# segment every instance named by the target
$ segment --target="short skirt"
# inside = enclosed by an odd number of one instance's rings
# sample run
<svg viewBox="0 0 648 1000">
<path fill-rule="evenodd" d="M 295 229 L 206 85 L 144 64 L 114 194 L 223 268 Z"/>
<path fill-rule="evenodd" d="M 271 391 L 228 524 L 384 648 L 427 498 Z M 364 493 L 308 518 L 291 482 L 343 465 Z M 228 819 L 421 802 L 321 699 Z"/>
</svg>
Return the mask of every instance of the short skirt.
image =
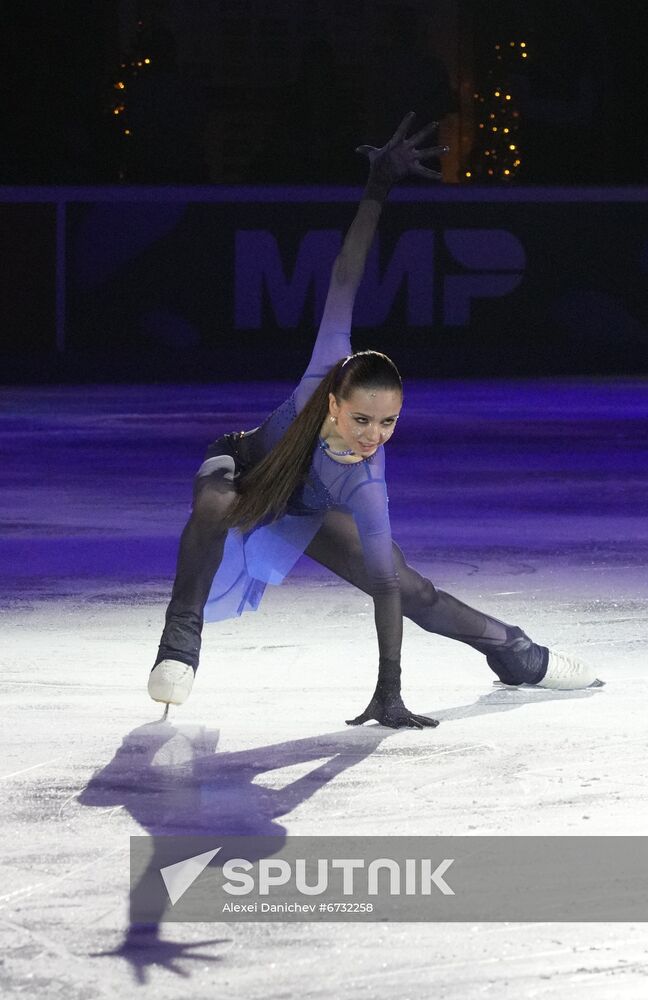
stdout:
<svg viewBox="0 0 648 1000">
<path fill-rule="evenodd" d="M 261 525 L 244 534 L 237 529 L 228 531 L 222 560 L 213 580 L 204 611 L 205 622 L 223 620 L 239 616 L 246 610 L 257 610 L 268 584 L 280 585 L 321 527 L 326 510 L 305 514 L 286 514 L 271 523 Z M 254 464 L 254 431 L 225 434 L 209 445 L 204 460 L 197 473 L 197 478 L 218 473 L 235 484 L 237 478 Z"/>
<path fill-rule="evenodd" d="M 222 435 L 208 446 L 203 462 L 196 474 L 197 479 L 217 473 L 222 471 L 224 478 L 233 481 L 250 467 L 252 463 L 249 457 L 249 451 L 241 443 L 246 434 L 251 434 L 255 432 L 235 432 Z"/>
</svg>

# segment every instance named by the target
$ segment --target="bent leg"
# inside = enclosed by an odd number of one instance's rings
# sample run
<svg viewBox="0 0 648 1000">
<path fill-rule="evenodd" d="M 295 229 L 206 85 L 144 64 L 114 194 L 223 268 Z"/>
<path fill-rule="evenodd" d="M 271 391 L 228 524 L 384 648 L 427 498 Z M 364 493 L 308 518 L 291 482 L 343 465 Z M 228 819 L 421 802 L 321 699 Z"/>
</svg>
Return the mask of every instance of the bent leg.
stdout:
<svg viewBox="0 0 648 1000">
<path fill-rule="evenodd" d="M 485 654 L 489 665 L 502 681 L 510 684 L 537 683 L 544 677 L 548 659 L 547 648 L 536 645 L 519 627 L 509 625 L 468 606 L 451 595 L 436 589 L 432 583 L 407 564 L 400 548 L 393 542 L 394 562 L 400 581 L 403 614 L 424 629 L 465 643 Z M 322 526 L 306 550 L 306 554 L 364 592 L 370 592 L 361 544 L 353 516 L 339 511 L 330 511 L 326 516 Z"/>
<path fill-rule="evenodd" d="M 204 608 L 213 579 L 222 559 L 227 532 L 221 521 L 236 496 L 235 486 L 222 468 L 208 475 L 195 478 L 192 514 L 181 535 L 176 570 L 171 599 L 165 614 L 165 625 L 154 665 L 165 659 L 177 660 L 197 668 L 199 660 Z"/>
</svg>

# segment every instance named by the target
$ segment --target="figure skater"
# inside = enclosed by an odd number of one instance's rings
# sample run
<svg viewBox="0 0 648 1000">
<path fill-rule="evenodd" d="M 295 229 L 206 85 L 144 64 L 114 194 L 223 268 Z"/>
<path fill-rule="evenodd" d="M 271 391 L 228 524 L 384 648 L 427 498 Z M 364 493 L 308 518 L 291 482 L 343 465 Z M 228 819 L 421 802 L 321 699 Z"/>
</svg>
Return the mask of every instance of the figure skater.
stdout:
<svg viewBox="0 0 648 1000">
<path fill-rule="evenodd" d="M 210 446 L 194 480 L 193 510 L 181 537 L 176 575 L 157 657 L 147 687 L 154 701 L 179 705 L 189 696 L 198 664 L 203 622 L 227 619 L 258 607 L 267 583 L 279 584 L 303 552 L 373 598 L 379 657 L 377 685 L 365 711 L 347 723 L 356 725 L 372 719 L 390 728 L 436 726 L 436 720 L 412 712 L 404 705 L 399 688 L 403 614 L 427 631 L 455 639 L 483 653 L 490 668 L 504 684 L 570 689 L 601 685 L 588 665 L 534 643 L 522 630 L 476 610 L 440 590 L 410 566 L 391 536 L 386 485 L 384 447 L 395 431 L 403 401 L 402 382 L 393 361 L 378 351 L 351 352 L 350 335 L 353 304 L 383 205 L 394 182 L 409 175 L 438 180 L 442 175 L 422 163 L 447 152 L 447 147 L 425 146 L 437 125 L 429 125 L 407 138 L 414 116 L 409 113 L 385 147 L 357 147 L 370 160 L 369 180 L 333 268 L 323 314 L 309 365 L 295 391 L 255 429 L 223 435 Z"/>
</svg>

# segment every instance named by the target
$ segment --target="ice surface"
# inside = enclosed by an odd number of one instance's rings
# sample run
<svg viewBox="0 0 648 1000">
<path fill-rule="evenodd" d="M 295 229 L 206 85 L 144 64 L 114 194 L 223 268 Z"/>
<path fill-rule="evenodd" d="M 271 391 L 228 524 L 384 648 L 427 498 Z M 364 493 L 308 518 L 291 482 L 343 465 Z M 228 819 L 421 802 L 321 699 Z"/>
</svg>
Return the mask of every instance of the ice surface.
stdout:
<svg viewBox="0 0 648 1000">
<path fill-rule="evenodd" d="M 292 387 L 284 385 L 45 387 L 4 389 L 0 419 L 3 536 L 0 545 L 0 607 L 3 622 L 2 695 L 3 876 L 0 891 L 0 983 L 5 997 L 190 997 L 490 998 L 643 998 L 648 996 L 645 925 L 638 924 L 165 924 L 151 941 L 127 927 L 129 835 L 142 833 L 397 834 L 647 834 L 645 706 L 648 536 L 648 383 L 641 380 L 409 384 L 398 432 L 386 451 L 393 532 L 409 561 L 447 591 L 527 630 L 537 640 L 590 658 L 608 684 L 599 691 L 566 692 L 499 690 L 479 653 L 404 623 L 404 693 L 407 704 L 442 720 L 438 729 L 393 732 L 374 725 L 349 730 L 342 721 L 364 708 L 375 679 L 376 643 L 369 599 L 304 558 L 282 588 L 269 588 L 259 613 L 206 627 L 203 658 L 191 699 L 164 724 L 145 691 L 173 575 L 178 537 L 189 511 L 192 478 L 208 443 L 224 431 L 253 427 Z"/>
</svg>

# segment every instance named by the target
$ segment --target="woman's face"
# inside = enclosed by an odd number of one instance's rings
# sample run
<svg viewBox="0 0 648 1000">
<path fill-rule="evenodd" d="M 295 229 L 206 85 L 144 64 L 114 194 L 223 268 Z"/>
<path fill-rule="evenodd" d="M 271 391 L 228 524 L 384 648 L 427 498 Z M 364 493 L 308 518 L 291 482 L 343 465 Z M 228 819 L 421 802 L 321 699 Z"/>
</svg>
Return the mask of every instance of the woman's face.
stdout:
<svg viewBox="0 0 648 1000">
<path fill-rule="evenodd" d="M 338 436 L 344 442 L 345 446 L 361 456 L 366 457 L 374 453 L 379 445 L 384 444 L 392 436 L 402 405 L 402 394 L 397 390 L 355 388 L 346 400 L 341 399 L 339 405 L 333 393 L 329 393 L 329 415 L 335 418 L 333 425 Z"/>
</svg>

